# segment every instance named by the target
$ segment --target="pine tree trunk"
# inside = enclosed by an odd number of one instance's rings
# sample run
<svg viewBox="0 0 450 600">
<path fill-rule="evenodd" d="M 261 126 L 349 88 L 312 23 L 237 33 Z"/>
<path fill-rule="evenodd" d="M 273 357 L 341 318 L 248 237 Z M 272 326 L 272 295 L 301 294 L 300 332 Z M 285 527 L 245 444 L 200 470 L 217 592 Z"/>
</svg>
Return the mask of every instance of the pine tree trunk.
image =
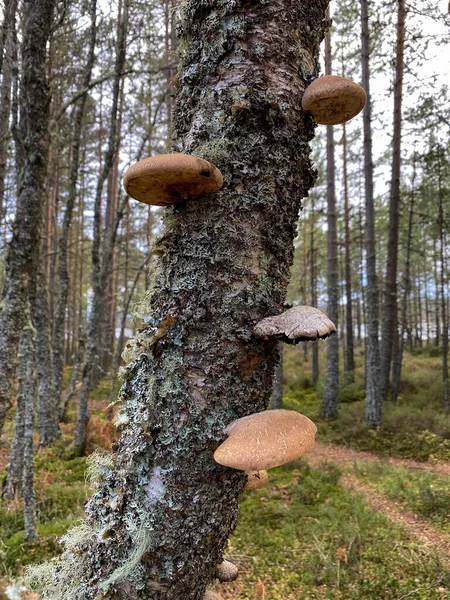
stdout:
<svg viewBox="0 0 450 600">
<path fill-rule="evenodd" d="M 17 392 L 16 403 L 16 414 L 14 435 L 6 471 L 6 478 L 2 492 L 2 497 L 9 500 L 21 495 L 22 491 L 23 475 L 23 464 L 26 402 L 25 391 L 22 384 L 27 381 L 27 371 L 28 367 L 27 358 L 27 350 L 29 330 L 24 329 L 21 334 L 18 356 L 18 361 L 17 378 L 19 383 Z"/>
<path fill-rule="evenodd" d="M 206 585 L 212 582 L 237 518 L 238 501 L 246 482 L 245 473 L 214 464 L 213 453 L 223 435 L 223 429 L 231 420 L 264 409 L 270 401 L 277 340 L 255 340 L 252 329 L 261 318 L 278 313 L 284 302 L 293 258 L 293 245 L 300 203 L 313 182 L 308 143 L 313 135 L 313 122 L 300 108 L 304 87 L 318 72 L 317 51 L 324 32 L 326 2 L 287 0 L 237 5 L 234 0 L 212 3 L 208 0 L 186 0 L 181 7 L 185 54 L 179 79 L 180 87 L 174 113 L 174 130 L 181 151 L 208 159 L 222 170 L 225 187 L 214 195 L 165 209 L 165 229 L 154 287 L 148 298 L 145 327 L 133 342 L 120 396 L 123 405 L 118 416 L 124 429 L 115 454 L 104 458 L 99 488 L 87 506 L 87 520 L 58 564 L 44 599 L 65 597 L 117 600 L 203 600 Z M 158 323 L 170 315 L 175 320 L 165 337 L 152 344 Z"/>
<path fill-rule="evenodd" d="M 311 217 L 310 240 L 310 259 L 311 263 L 310 274 L 311 304 L 313 307 L 317 307 L 317 291 L 316 287 L 317 283 L 316 278 L 316 259 L 315 238 L 314 234 L 315 226 L 314 214 L 315 208 L 315 198 L 314 193 L 310 194 L 311 204 Z M 319 349 L 318 342 L 312 342 L 312 382 L 314 386 L 317 386 L 319 375 Z"/>
<path fill-rule="evenodd" d="M 408 299 L 411 289 L 411 278 L 410 274 L 411 266 L 411 256 L 412 234 L 414 210 L 415 190 L 414 191 L 415 179 L 415 162 L 413 168 L 412 188 L 410 198 L 409 214 L 407 238 L 404 283 L 404 287 L 401 311 L 401 319 L 399 339 L 399 346 L 398 351 L 395 355 L 396 359 L 393 363 L 392 388 L 392 402 L 396 402 L 398 397 L 400 386 L 402 364 L 404 345 L 404 336 L 407 329 L 407 309 Z"/>
<path fill-rule="evenodd" d="M 327 236 L 327 246 L 328 300 L 327 315 L 338 328 L 339 290 L 338 281 L 339 277 L 336 208 L 335 185 L 334 131 L 333 126 L 327 126 L 327 223 L 328 227 Z M 325 387 L 322 408 L 322 416 L 327 420 L 337 419 L 338 408 L 339 382 L 339 337 L 337 333 L 328 340 Z M 325 66 L 326 74 L 331 74 L 331 35 L 329 31 L 326 36 L 325 55 Z"/>
<path fill-rule="evenodd" d="M 283 342 L 278 343 L 279 359 L 275 367 L 275 372 L 271 399 L 270 406 L 271 409 L 279 409 L 283 407 Z"/>
<path fill-rule="evenodd" d="M 22 74 L 20 96 L 20 122 L 18 136 L 20 145 L 17 149 L 17 158 L 19 169 L 19 184 L 16 217 L 8 253 L 7 269 L 0 321 L 0 433 L 3 427 L 5 416 L 11 405 L 11 394 L 16 370 L 18 349 L 21 331 L 25 323 L 25 304 L 28 298 L 34 299 L 35 293 L 40 226 L 45 196 L 45 181 L 47 169 L 49 92 L 46 77 L 46 45 L 51 32 L 54 4 L 55 0 L 25 0 L 23 8 L 24 22 L 22 50 Z"/>
<path fill-rule="evenodd" d="M 1 55 L 3 58 L 3 46 L 4 44 L 4 58 L 1 71 L 2 77 L 0 88 L 0 224 L 3 220 L 4 212 L 4 200 L 7 154 L 11 135 L 10 124 L 11 99 L 13 76 L 13 70 L 15 61 L 17 40 L 15 23 L 17 8 L 17 0 L 9 0 L 5 5 L 4 21 L 3 25 L 4 39 L 1 50 Z"/>
<path fill-rule="evenodd" d="M 23 488 L 24 510 L 24 526 L 26 533 L 26 539 L 28 543 L 33 542 L 37 540 L 36 517 L 36 512 L 34 488 L 34 465 L 33 436 L 35 416 L 35 401 L 36 387 L 34 369 L 35 371 L 35 349 L 34 338 L 36 333 L 32 325 L 30 312 L 29 308 L 26 312 L 27 321 L 22 334 L 24 369 L 20 371 L 24 379 L 19 379 L 18 383 L 25 400 L 24 429 L 23 454 Z"/>
<path fill-rule="evenodd" d="M 449 341 L 449 333 L 448 310 L 445 290 L 446 272 L 446 246 L 444 206 L 445 192 L 442 182 L 441 148 L 439 151 L 438 182 L 439 208 L 438 223 L 439 227 L 440 271 L 441 312 L 442 320 L 442 342 L 443 396 L 443 404 L 446 409 L 450 409 L 450 396 L 449 373 L 448 363 Z"/>
<path fill-rule="evenodd" d="M 386 400 L 388 396 L 390 374 L 393 346 L 397 343 L 394 338 L 398 336 L 397 327 L 397 274 L 400 189 L 401 146 L 402 100 L 404 60 L 405 26 L 405 0 L 398 0 L 398 11 L 396 57 L 396 73 L 394 85 L 394 120 L 392 150 L 393 154 L 392 159 L 391 185 L 390 194 L 388 240 L 386 274 L 384 292 L 382 330 L 382 340 L 380 362 L 380 370 L 381 396 L 382 400 Z"/>
<path fill-rule="evenodd" d="M 74 208 L 76 200 L 80 155 L 80 148 L 84 110 L 88 94 L 86 91 L 80 98 L 75 106 L 73 122 L 72 152 L 71 161 L 69 190 L 59 242 L 58 272 L 59 280 L 59 291 L 54 322 L 54 375 L 55 397 L 59 402 L 61 396 L 64 361 L 64 337 L 66 313 L 69 291 L 69 277 L 67 252 Z M 91 0 L 90 12 L 91 16 L 91 27 L 88 59 L 85 67 L 82 85 L 82 89 L 87 89 L 91 80 L 91 76 L 95 60 L 96 31 L 96 0 Z"/>
<path fill-rule="evenodd" d="M 367 319 L 365 319 L 366 327 L 366 358 L 365 362 L 366 400 L 366 421 L 370 427 L 380 426 L 382 417 L 379 375 L 378 311 L 378 289 L 376 265 L 374 194 L 372 148 L 371 114 L 370 79 L 369 62 L 370 48 L 368 5 L 367 0 L 360 0 L 361 6 L 361 41 L 362 83 L 367 95 L 367 100 L 363 115 L 364 137 L 365 208 L 366 219 L 365 232 L 366 262 L 367 275 L 366 298 Z"/>
<path fill-rule="evenodd" d="M 83 368 L 82 381 L 79 397 L 78 413 L 73 446 L 73 452 L 75 456 L 80 456 L 84 451 L 86 441 L 89 419 L 88 396 L 93 384 L 93 379 L 99 366 L 100 353 L 99 343 L 101 338 L 101 327 L 104 322 L 103 298 L 112 259 L 112 254 L 114 246 L 114 234 L 108 241 L 107 247 L 103 247 L 103 254 L 100 253 L 101 233 L 101 204 L 103 188 L 112 168 L 116 149 L 119 99 L 123 68 L 125 63 L 129 0 L 125 0 L 123 13 L 120 23 L 116 57 L 113 99 L 110 116 L 110 123 L 107 148 L 101 172 L 97 182 L 94 210 L 94 230 L 92 248 L 92 282 L 93 296 L 89 322 L 89 327 L 85 363 Z"/>
<path fill-rule="evenodd" d="M 344 123 L 343 128 L 343 162 L 344 192 L 345 233 L 345 278 L 346 284 L 345 288 L 346 292 L 346 329 L 345 376 L 347 383 L 353 383 L 354 379 L 354 347 L 352 297 L 351 259 L 350 221 L 350 213 L 348 193 L 347 144 L 346 127 Z"/>
<path fill-rule="evenodd" d="M 35 324 L 37 332 L 35 345 L 36 349 L 37 396 L 37 417 L 39 436 L 39 446 L 45 446 L 51 444 L 61 436 L 58 418 L 58 402 L 55 395 L 53 373 L 53 361 L 47 284 L 42 263 L 39 268 L 35 312 Z"/>
</svg>

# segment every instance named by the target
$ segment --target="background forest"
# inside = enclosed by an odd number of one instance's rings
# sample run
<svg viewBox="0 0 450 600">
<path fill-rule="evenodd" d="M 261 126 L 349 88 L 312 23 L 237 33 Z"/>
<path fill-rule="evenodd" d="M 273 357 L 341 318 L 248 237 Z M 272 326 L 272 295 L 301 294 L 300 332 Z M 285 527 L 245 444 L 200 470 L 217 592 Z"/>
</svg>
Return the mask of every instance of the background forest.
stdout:
<svg viewBox="0 0 450 600">
<path fill-rule="evenodd" d="M 224 598 L 294 599 L 303 598 L 450 598 L 450 497 L 450 395 L 448 378 L 450 182 L 450 118 L 449 77 L 450 17 L 446 3 L 339 0 L 332 7 L 333 24 L 327 38 L 323 72 L 343 75 L 363 85 L 369 95 L 366 110 L 345 126 L 318 126 L 312 152 L 319 177 L 300 214 L 288 301 L 293 305 L 306 304 L 323 309 L 337 325 L 338 333 L 328 341 L 283 348 L 271 406 L 300 410 L 318 423 L 320 444 L 308 461 L 273 470 L 271 489 L 246 493 L 238 529 L 230 544 L 230 555 L 241 569 L 242 578 L 220 591 Z M 141 158 L 166 152 L 172 147 L 172 102 L 178 86 L 176 0 L 76 0 L 60 3 L 51 29 L 45 66 L 51 97 L 44 205 L 37 244 L 30 248 L 37 291 L 23 306 L 25 326 L 21 333 L 13 408 L 7 412 L 0 445 L 1 500 L 0 505 L 0 576 L 10 599 L 23 597 L 17 580 L 26 564 L 43 560 L 61 550 L 57 540 L 81 515 L 90 490 L 84 481 L 86 456 L 117 441 L 114 404 L 120 384 L 120 369 L 132 354 L 134 336 L 146 318 L 139 300 L 151 285 L 158 240 L 163 236 L 159 208 L 145 206 L 126 197 L 121 181 L 127 168 Z M 17 227 L 18 173 L 27 139 L 19 124 L 27 98 L 23 91 L 24 4 L 19 0 L 4 0 L 0 5 L 0 286 L 17 275 L 6 259 Z M 10 316 L 2 300 L 2 328 Z M 3 365 L 2 385 L 13 377 Z"/>
</svg>

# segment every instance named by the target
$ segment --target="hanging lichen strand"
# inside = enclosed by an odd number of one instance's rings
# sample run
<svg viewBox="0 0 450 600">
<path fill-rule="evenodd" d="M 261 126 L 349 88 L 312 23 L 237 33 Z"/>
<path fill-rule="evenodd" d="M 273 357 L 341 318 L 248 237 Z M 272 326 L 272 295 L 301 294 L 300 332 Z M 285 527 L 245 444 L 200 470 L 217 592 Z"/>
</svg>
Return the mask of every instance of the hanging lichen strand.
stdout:
<svg viewBox="0 0 450 600">
<path fill-rule="evenodd" d="M 327 0 L 213 0 L 186 0 L 180 5 L 183 58 L 174 117 L 176 150 L 208 160 L 220 169 L 225 183 L 219 192 L 165 209 L 165 232 L 155 249 L 159 257 L 152 287 L 141 307 L 146 326 L 127 348 L 131 362 L 125 370 L 118 421 L 124 430 L 112 456 L 93 458 L 90 471 L 97 488 L 88 504 L 86 522 L 66 537 L 67 548 L 61 560 L 33 575 L 46 581 L 43 599 L 73 600 L 202 600 L 207 585 L 213 582 L 237 519 L 238 501 L 247 481 L 246 473 L 216 464 L 212 455 L 224 436 L 224 428 L 233 420 L 265 409 L 269 401 L 276 354 L 277 338 L 259 339 L 252 336 L 253 326 L 264 318 L 279 313 L 284 304 L 300 202 L 314 181 L 309 156 L 314 121 L 300 108 L 304 87 L 317 75 L 317 52 L 324 33 Z"/>
</svg>

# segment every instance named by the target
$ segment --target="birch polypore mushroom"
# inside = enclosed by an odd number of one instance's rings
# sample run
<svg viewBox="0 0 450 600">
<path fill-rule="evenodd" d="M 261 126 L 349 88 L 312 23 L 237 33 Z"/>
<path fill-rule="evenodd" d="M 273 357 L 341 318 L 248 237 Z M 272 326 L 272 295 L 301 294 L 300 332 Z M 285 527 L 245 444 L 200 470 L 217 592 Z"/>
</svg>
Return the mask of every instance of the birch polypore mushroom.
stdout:
<svg viewBox="0 0 450 600">
<path fill-rule="evenodd" d="M 216 575 L 217 579 L 223 583 L 226 582 L 230 582 L 236 580 L 238 576 L 238 568 L 230 561 L 225 560 L 217 566 L 216 571 Z"/>
<path fill-rule="evenodd" d="M 260 489 L 266 486 L 268 482 L 268 476 L 267 471 L 264 470 L 260 471 L 251 471 L 247 472 L 247 483 L 245 487 L 247 490 L 256 489 Z"/>
<path fill-rule="evenodd" d="M 253 414 L 233 421 L 225 430 L 228 437 L 216 450 L 214 454 L 214 460 L 218 463 L 225 466 L 246 471 L 261 471 L 287 463 L 297 459 L 313 447 L 315 435 L 317 429 L 314 423 L 305 416 L 297 412 L 283 409 L 276 409 Z"/>
<path fill-rule="evenodd" d="M 274 337 L 283 341 L 289 344 L 295 344 L 301 341 L 313 341 L 319 339 L 324 339 L 336 332 L 336 328 L 334 324 L 323 312 L 316 308 L 308 306 L 296 306 L 278 315 L 266 318 L 257 323 L 252 333 L 257 337 L 266 339 L 270 337 Z"/>
<path fill-rule="evenodd" d="M 364 108 L 366 101 L 366 94 L 364 88 L 348 79 L 340 76 L 327 75 L 318 78 L 309 85 L 305 91 L 302 102 L 303 109 L 311 113 L 314 119 L 318 124 L 333 125 L 345 123 L 354 117 Z"/>
<path fill-rule="evenodd" d="M 216 167 L 207 161 L 198 157 L 175 153 L 155 156 L 146 158 L 131 166 L 125 174 L 123 182 L 127 194 L 133 198 L 146 204 L 164 206 L 173 204 L 208 193 L 217 191 L 223 186 L 223 180 L 222 175 Z"/>
</svg>

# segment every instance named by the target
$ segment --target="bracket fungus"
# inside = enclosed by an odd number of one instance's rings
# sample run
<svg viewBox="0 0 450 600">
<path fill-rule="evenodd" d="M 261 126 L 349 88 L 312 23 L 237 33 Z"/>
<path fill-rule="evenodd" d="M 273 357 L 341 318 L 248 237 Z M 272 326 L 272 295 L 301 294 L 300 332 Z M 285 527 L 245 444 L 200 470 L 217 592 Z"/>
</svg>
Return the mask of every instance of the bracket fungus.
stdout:
<svg viewBox="0 0 450 600">
<path fill-rule="evenodd" d="M 306 88 L 302 102 L 302 106 L 304 110 L 311 113 L 314 119 L 318 124 L 329 125 L 333 125 L 342 124 L 350 120 L 354 117 L 364 108 L 366 101 L 366 93 L 363 87 L 342 76 L 325 75 L 316 79 Z"/>
<path fill-rule="evenodd" d="M 257 323 L 253 331 L 256 337 L 266 339 L 270 337 L 274 337 L 283 341 L 289 344 L 295 344 L 301 341 L 314 341 L 318 339 L 325 339 L 337 331 L 334 324 L 323 312 L 316 308 L 308 306 L 296 306 L 278 315 L 266 318 Z"/>
<path fill-rule="evenodd" d="M 314 423 L 305 416 L 295 411 L 280 409 L 276 409 L 253 414 L 236 420 L 229 424 L 225 431 L 228 437 L 216 450 L 214 454 L 214 460 L 221 465 L 245 471 L 259 471 L 282 465 L 297 459 L 313 447 L 317 429 Z"/>
<path fill-rule="evenodd" d="M 198 157 L 177 153 L 160 155 L 143 159 L 130 167 L 125 174 L 123 181 L 125 190 L 129 196 L 145 204 L 162 206 L 171 205 L 199 196 L 219 190 L 223 184 L 222 174 L 216 167 L 207 161 Z"/>
<path fill-rule="evenodd" d="M 216 577 L 221 583 L 235 581 L 238 576 L 238 568 L 230 561 L 225 560 L 217 566 L 216 571 Z"/>
<path fill-rule="evenodd" d="M 247 472 L 247 483 L 245 489 L 249 490 L 254 489 L 260 489 L 266 486 L 268 482 L 268 476 L 267 471 L 263 470 L 259 471 L 251 471 Z"/>
</svg>

